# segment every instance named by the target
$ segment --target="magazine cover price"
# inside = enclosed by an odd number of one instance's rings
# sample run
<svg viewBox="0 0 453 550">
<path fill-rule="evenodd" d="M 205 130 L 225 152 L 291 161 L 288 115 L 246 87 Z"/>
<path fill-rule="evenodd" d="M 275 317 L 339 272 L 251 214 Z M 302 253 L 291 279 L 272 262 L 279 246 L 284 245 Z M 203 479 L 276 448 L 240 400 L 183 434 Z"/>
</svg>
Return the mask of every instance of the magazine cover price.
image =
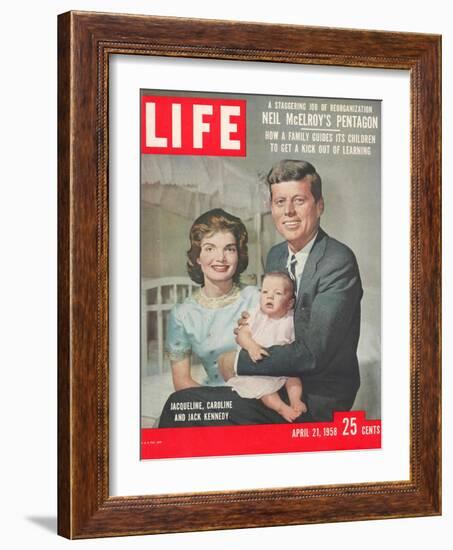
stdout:
<svg viewBox="0 0 453 550">
<path fill-rule="evenodd" d="M 362 449 L 381 448 L 381 101 L 373 99 L 271 96 L 141 89 L 141 459 L 145 459 Z"/>
</svg>

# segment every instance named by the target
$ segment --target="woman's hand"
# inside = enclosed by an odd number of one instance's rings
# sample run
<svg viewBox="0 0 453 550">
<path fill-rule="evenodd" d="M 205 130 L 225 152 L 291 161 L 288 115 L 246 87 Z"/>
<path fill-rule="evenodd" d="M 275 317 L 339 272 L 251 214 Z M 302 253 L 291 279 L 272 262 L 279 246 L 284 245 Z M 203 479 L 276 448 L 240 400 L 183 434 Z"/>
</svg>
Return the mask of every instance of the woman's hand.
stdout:
<svg viewBox="0 0 453 550">
<path fill-rule="evenodd" d="M 237 326 L 234 330 L 234 334 L 237 336 L 241 328 L 248 325 L 248 319 L 250 318 L 250 314 L 246 311 L 245 311 L 241 313 L 241 317 L 239 318 L 237 322 Z"/>
</svg>

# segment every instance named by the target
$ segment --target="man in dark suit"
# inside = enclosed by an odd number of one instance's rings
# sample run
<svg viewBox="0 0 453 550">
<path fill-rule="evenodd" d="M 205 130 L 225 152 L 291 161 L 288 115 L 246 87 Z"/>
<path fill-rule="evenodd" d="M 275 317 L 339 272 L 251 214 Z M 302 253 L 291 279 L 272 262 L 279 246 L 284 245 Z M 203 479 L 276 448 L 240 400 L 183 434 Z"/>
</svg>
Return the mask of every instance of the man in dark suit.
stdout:
<svg viewBox="0 0 453 550">
<path fill-rule="evenodd" d="M 349 410 L 352 406 L 360 383 L 357 355 L 357 348 L 360 331 L 360 303 L 363 292 L 357 263 L 354 255 L 348 247 L 327 235 L 320 227 L 320 219 L 324 209 L 321 180 L 312 164 L 303 161 L 283 160 L 273 167 L 268 176 L 271 196 L 271 209 L 274 222 L 278 231 L 287 240 L 271 248 L 267 258 L 266 271 L 288 271 L 297 285 L 297 297 L 294 313 L 295 343 L 284 346 L 274 346 L 268 349 L 269 356 L 256 363 L 251 360 L 247 352 L 241 350 L 237 364 L 237 374 L 242 375 L 299 376 L 302 380 L 304 390 L 303 397 L 311 417 L 316 421 L 331 420 L 333 411 Z M 238 332 L 237 340 L 241 345 L 241 332 L 249 330 L 244 326 Z"/>
<path fill-rule="evenodd" d="M 320 227 L 320 219 L 324 209 L 321 179 L 313 165 L 305 161 L 283 160 L 276 164 L 269 173 L 267 179 L 270 188 L 272 216 L 277 229 L 285 240 L 271 249 L 267 257 L 266 271 L 287 271 L 295 282 L 297 298 L 294 311 L 295 343 L 282 346 L 273 346 L 267 349 L 268 356 L 255 363 L 244 349 L 239 352 L 236 369 L 238 375 L 296 376 L 301 378 L 303 386 L 303 399 L 309 410 L 295 421 L 331 421 L 333 412 L 351 410 L 360 382 L 357 351 L 360 330 L 360 303 L 363 293 L 358 266 L 354 254 L 347 246 L 328 236 Z M 171 403 L 185 401 L 232 400 L 233 406 L 227 422 L 219 422 L 219 425 L 271 423 L 285 422 L 280 415 L 264 406 L 259 399 L 242 399 L 228 387 L 199 387 L 180 391 L 172 395 L 164 408 L 160 421 L 160 427 L 174 426 Z M 236 334 L 239 346 L 248 328 L 245 320 Z M 288 402 L 283 388 L 280 396 Z M 204 425 L 199 422 L 185 425 Z"/>
</svg>

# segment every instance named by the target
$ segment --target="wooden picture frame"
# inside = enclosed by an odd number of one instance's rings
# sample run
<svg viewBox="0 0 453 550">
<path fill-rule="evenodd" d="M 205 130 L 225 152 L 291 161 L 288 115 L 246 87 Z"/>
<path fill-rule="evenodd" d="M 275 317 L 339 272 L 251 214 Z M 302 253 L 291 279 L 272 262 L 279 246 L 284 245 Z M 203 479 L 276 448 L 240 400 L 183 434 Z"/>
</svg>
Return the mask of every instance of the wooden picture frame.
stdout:
<svg viewBox="0 0 453 550">
<path fill-rule="evenodd" d="M 440 81 L 441 39 L 436 35 L 275 25 L 127 15 L 70 12 L 59 16 L 58 39 L 59 54 L 58 201 L 59 308 L 58 315 L 58 533 L 69 538 L 81 538 L 191 531 L 435 515 L 441 514 L 441 328 L 441 217 L 441 85 Z M 109 233 L 108 143 L 109 59 L 110 54 L 176 57 L 334 66 L 400 69 L 410 72 L 411 119 L 410 340 L 410 480 L 343 485 L 124 497 L 109 496 Z"/>
</svg>

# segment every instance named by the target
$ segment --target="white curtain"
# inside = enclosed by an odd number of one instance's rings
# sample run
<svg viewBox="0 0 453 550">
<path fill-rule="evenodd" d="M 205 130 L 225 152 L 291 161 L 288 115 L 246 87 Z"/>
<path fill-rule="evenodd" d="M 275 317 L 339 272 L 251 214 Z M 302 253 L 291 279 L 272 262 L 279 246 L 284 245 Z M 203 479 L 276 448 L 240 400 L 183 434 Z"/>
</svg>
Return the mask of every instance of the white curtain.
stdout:
<svg viewBox="0 0 453 550">
<path fill-rule="evenodd" d="M 224 158 L 211 157 L 142 155 L 141 166 L 142 200 L 146 203 L 160 206 L 166 210 L 190 218 L 212 208 L 220 207 L 244 219 L 251 219 L 257 214 L 269 212 L 268 190 L 261 175 L 245 167 L 239 168 L 234 162 Z"/>
</svg>

